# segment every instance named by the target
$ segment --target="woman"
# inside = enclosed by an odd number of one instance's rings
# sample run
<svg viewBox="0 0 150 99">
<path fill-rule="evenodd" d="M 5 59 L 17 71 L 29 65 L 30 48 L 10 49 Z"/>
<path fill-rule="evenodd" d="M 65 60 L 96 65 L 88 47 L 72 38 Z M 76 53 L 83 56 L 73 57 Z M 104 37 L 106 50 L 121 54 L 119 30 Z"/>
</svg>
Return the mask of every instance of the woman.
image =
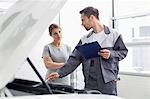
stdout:
<svg viewBox="0 0 150 99">
<path fill-rule="evenodd" d="M 49 74 L 53 72 L 55 72 L 61 68 L 69 57 L 69 56 L 71 53 L 71 47 L 67 46 L 69 45 L 64 44 L 61 42 L 62 36 L 61 28 L 56 24 L 51 24 L 49 27 L 49 34 L 53 39 L 54 40 L 50 43 L 44 46 L 43 55 L 42 54 L 43 60 L 45 65 L 48 70 L 46 76 L 47 79 L 48 75 Z M 54 81 L 50 81 L 50 82 L 55 83 L 59 83 L 67 85 L 70 85 L 69 80 L 70 82 L 70 76 L 66 76 L 68 77 L 58 79 Z"/>
</svg>

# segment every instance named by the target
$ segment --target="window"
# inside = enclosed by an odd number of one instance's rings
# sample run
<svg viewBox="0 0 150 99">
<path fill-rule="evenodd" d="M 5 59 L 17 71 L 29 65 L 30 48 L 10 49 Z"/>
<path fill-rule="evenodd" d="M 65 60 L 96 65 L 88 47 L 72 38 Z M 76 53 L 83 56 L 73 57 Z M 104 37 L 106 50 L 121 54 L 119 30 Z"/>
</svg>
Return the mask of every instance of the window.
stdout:
<svg viewBox="0 0 150 99">
<path fill-rule="evenodd" d="M 150 1 L 148 0 L 136 0 L 138 1 L 132 0 L 128 1 L 122 0 L 123 1 L 115 0 L 115 15 L 116 15 L 114 19 L 115 19 L 115 27 L 122 33 L 123 37 L 124 40 L 127 46 L 129 51 L 128 55 L 124 60 L 120 62 L 120 69 L 123 70 L 131 70 L 129 69 L 140 71 L 150 71 L 150 61 L 148 60 L 150 57 L 150 35 Z"/>
<path fill-rule="evenodd" d="M 148 26 L 140 26 L 139 29 L 139 36 L 142 37 L 149 37 L 150 35 L 150 25 Z"/>
</svg>

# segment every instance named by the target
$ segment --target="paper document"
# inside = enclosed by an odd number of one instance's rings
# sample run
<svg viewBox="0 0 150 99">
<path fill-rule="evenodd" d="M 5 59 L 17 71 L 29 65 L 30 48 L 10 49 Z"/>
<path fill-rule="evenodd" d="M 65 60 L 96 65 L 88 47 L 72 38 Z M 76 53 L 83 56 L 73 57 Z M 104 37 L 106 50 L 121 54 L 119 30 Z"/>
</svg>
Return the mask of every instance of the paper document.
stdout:
<svg viewBox="0 0 150 99">
<path fill-rule="evenodd" d="M 83 44 L 85 45 L 76 46 L 76 49 L 87 59 L 94 58 L 95 57 L 99 57 L 98 53 L 101 49 L 101 47 L 97 41 L 95 42 L 89 43 Z"/>
</svg>

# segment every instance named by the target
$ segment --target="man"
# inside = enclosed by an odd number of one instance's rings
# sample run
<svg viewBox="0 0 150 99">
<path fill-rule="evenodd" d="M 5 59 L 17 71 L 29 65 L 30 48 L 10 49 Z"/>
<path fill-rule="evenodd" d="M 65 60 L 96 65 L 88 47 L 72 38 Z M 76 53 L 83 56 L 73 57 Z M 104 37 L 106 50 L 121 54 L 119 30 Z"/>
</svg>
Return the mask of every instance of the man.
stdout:
<svg viewBox="0 0 150 99">
<path fill-rule="evenodd" d="M 50 74 L 48 78 L 51 80 L 55 80 L 54 79 L 63 77 L 71 73 L 72 72 L 82 63 L 83 68 L 83 72 L 85 84 L 85 90 L 97 90 L 101 92 L 102 94 L 117 95 L 117 84 L 116 86 L 118 71 L 119 71 L 118 62 L 125 58 L 128 52 L 128 51 L 122 39 L 121 34 L 120 34 L 116 31 L 102 24 L 99 19 L 99 11 L 95 8 L 91 7 L 87 7 L 80 11 L 82 24 L 85 28 L 87 31 L 93 29 L 88 35 L 83 36 L 77 46 L 82 45 L 86 43 L 89 43 L 97 41 L 102 48 L 103 49 L 98 52 L 99 57 L 98 57 L 87 59 L 75 48 L 74 50 L 65 64 L 59 71 L 54 73 Z"/>
</svg>

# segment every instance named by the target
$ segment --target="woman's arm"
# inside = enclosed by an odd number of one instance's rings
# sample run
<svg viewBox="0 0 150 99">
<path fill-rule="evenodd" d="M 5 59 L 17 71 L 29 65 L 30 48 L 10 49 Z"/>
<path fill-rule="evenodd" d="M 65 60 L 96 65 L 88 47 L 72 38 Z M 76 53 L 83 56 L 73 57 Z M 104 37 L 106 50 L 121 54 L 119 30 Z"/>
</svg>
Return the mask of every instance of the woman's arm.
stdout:
<svg viewBox="0 0 150 99">
<path fill-rule="evenodd" d="M 43 57 L 43 60 L 46 67 L 48 70 L 48 68 L 53 69 L 58 69 L 64 66 L 64 63 L 60 63 L 54 62 L 53 61 L 50 57 Z"/>
</svg>

